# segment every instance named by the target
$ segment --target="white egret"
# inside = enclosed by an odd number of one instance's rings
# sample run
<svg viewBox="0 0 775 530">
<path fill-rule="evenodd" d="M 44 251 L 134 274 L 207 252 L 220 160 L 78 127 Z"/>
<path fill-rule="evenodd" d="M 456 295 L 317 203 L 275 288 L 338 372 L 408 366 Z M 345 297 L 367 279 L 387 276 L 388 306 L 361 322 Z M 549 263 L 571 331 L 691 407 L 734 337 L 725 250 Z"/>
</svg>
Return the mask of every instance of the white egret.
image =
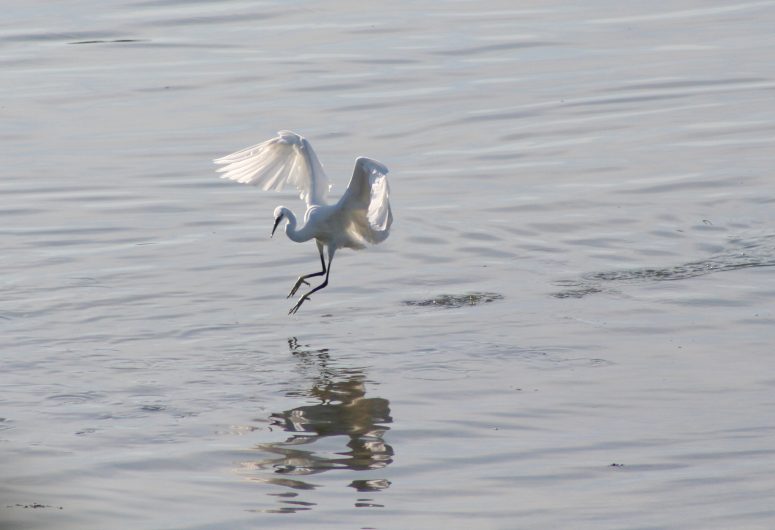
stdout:
<svg viewBox="0 0 775 530">
<path fill-rule="evenodd" d="M 393 218 L 389 202 L 389 190 L 386 167 L 377 161 L 363 157 L 356 158 L 353 175 L 345 192 L 335 204 L 329 205 L 325 199 L 331 185 L 314 151 L 306 138 L 289 131 L 279 131 L 277 137 L 214 160 L 215 164 L 223 164 L 218 170 L 221 177 L 258 186 L 262 189 L 280 191 L 287 184 L 295 185 L 307 206 L 303 226 L 298 228 L 295 213 L 283 206 L 278 206 L 274 211 L 273 235 L 279 224 L 286 220 L 285 233 L 292 241 L 303 242 L 315 238 L 323 271 L 299 276 L 287 298 L 293 297 L 302 284 L 310 285 L 306 280 L 311 277 L 326 275 L 323 282 L 300 297 L 288 313 L 293 315 L 310 296 L 328 285 L 332 259 L 338 248 L 362 249 L 367 243 L 378 244 L 388 237 Z M 328 257 L 328 265 L 322 252 L 325 246 Z"/>
</svg>

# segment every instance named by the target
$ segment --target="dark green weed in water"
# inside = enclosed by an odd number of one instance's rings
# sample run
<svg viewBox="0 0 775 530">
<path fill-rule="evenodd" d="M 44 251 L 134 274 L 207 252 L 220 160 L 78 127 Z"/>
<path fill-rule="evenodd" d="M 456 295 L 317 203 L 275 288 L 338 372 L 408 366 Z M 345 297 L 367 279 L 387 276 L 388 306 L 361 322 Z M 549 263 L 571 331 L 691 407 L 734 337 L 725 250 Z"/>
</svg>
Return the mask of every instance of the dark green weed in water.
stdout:
<svg viewBox="0 0 775 530">
<path fill-rule="evenodd" d="M 476 292 L 458 295 L 443 294 L 433 298 L 418 300 L 411 300 L 403 301 L 404 305 L 413 306 L 434 306 L 448 308 L 457 308 L 467 306 L 473 306 L 494 301 L 503 299 L 503 296 L 497 293 L 483 292 Z"/>
</svg>

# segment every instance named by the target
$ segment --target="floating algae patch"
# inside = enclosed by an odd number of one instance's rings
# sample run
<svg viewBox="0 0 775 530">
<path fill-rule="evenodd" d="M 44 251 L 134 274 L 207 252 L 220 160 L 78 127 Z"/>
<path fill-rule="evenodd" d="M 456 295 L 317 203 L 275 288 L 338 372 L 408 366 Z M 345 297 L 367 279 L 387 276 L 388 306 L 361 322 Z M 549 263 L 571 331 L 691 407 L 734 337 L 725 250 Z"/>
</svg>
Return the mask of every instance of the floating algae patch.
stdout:
<svg viewBox="0 0 775 530">
<path fill-rule="evenodd" d="M 465 294 L 455 295 L 445 294 L 437 296 L 433 298 L 417 300 L 408 300 L 403 302 L 404 305 L 413 306 L 431 306 L 447 308 L 458 308 L 466 306 L 474 306 L 503 299 L 503 296 L 497 293 L 483 292 L 474 292 Z"/>
<path fill-rule="evenodd" d="M 579 284 L 579 288 L 569 289 L 551 294 L 556 298 L 581 298 L 586 296 L 592 294 L 603 292 L 603 289 L 600 288 L 593 285 L 583 285 Z"/>
<path fill-rule="evenodd" d="M 581 298 L 588 295 L 609 291 L 601 286 L 611 282 L 634 283 L 658 282 L 684 280 L 716 273 L 752 268 L 775 267 L 775 236 L 769 235 L 757 239 L 738 241 L 739 247 L 704 259 L 666 267 L 647 267 L 589 273 L 582 276 L 582 280 L 554 282 L 558 285 L 571 288 L 551 294 L 556 298 Z"/>
<path fill-rule="evenodd" d="M 768 267 L 775 266 L 775 258 L 762 258 L 758 256 L 750 256 L 743 253 L 718 256 L 705 260 L 692 262 L 676 266 L 661 268 L 646 268 L 594 273 L 586 275 L 588 280 L 611 281 L 670 281 L 687 279 L 714 273 L 738 270 L 747 268 Z"/>
<path fill-rule="evenodd" d="M 738 247 L 702 260 L 695 261 L 668 267 L 647 267 L 634 269 L 593 273 L 585 275 L 585 279 L 595 281 L 670 281 L 686 279 L 722 272 L 751 268 L 770 267 L 775 266 L 775 236 L 768 235 L 754 239 L 738 241 Z"/>
</svg>

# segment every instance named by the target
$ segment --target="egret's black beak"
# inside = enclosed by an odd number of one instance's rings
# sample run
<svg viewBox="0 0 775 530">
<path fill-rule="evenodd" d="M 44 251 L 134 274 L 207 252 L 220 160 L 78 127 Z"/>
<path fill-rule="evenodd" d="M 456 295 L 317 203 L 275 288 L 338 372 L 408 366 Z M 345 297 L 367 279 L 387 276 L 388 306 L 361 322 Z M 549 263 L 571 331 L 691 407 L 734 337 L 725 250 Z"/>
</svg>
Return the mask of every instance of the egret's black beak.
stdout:
<svg viewBox="0 0 775 530">
<path fill-rule="evenodd" d="M 279 224 L 282 219 L 282 216 L 278 216 L 275 221 L 270 237 L 272 237 L 274 234 Z"/>
</svg>

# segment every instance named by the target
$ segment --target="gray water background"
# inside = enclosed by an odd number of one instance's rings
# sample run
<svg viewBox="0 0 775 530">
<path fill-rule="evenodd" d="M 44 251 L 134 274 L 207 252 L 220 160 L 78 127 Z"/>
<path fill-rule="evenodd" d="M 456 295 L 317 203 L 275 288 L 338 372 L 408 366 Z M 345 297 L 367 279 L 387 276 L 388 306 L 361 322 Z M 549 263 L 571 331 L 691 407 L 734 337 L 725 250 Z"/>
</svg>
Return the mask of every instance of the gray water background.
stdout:
<svg viewBox="0 0 775 530">
<path fill-rule="evenodd" d="M 775 525 L 775 317 L 775 1 L 572 2 L 279 2 L 154 0 L 103 2 L 8 2 L 0 19 L 0 242 L 0 384 L 0 527 L 9 529 L 462 528 L 770 529 Z M 329 286 L 290 318 L 285 296 L 297 275 L 319 267 L 314 246 L 268 237 L 276 204 L 302 211 L 295 193 L 271 194 L 216 178 L 210 159 L 271 137 L 280 128 L 308 136 L 340 194 L 359 154 L 376 158 L 389 166 L 395 224 L 385 244 L 360 252 L 339 252 Z"/>
</svg>

